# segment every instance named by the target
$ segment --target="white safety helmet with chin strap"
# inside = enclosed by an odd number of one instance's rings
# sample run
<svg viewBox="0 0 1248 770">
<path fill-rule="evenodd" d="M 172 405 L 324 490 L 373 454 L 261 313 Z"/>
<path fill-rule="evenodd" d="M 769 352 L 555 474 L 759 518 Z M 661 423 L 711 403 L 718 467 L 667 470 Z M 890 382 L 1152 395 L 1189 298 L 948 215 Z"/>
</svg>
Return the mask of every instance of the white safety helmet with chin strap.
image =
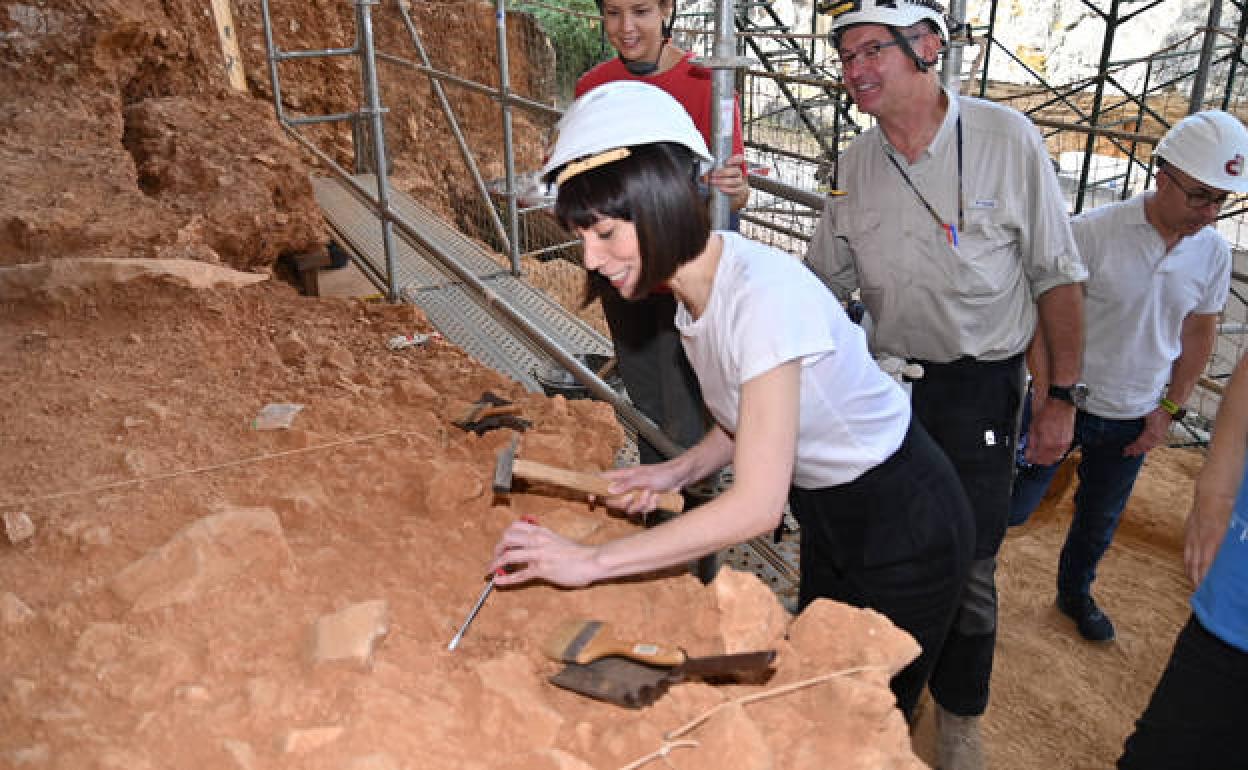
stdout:
<svg viewBox="0 0 1248 770">
<path fill-rule="evenodd" d="M 714 161 L 704 139 L 683 107 L 670 95 L 658 87 L 639 81 L 611 81 L 592 89 L 574 102 L 565 113 L 556 127 L 557 134 L 553 148 L 541 171 L 542 178 L 549 183 L 559 183 L 573 175 L 627 157 L 629 147 L 660 142 L 671 142 L 685 146 L 699 161 L 699 173 L 709 170 Z"/>
<path fill-rule="evenodd" d="M 949 30 L 944 9 L 936 0 L 819 0 L 818 11 L 832 16 L 832 27 L 829 36 L 834 46 L 839 47 L 840 35 L 851 26 L 870 24 L 888 27 L 902 49 L 913 59 L 920 70 L 924 72 L 937 62 L 920 59 L 906 38 L 902 35 L 901 30 L 923 21 L 928 21 L 935 25 L 941 43 L 947 45 L 950 39 Z"/>
<path fill-rule="evenodd" d="M 1239 193 L 1248 193 L 1248 169 L 1245 164 L 1248 157 L 1248 130 L 1238 118 L 1219 110 L 1207 110 L 1189 115 L 1173 126 L 1156 146 L 1154 153 L 1192 178 L 1211 188 Z"/>
</svg>

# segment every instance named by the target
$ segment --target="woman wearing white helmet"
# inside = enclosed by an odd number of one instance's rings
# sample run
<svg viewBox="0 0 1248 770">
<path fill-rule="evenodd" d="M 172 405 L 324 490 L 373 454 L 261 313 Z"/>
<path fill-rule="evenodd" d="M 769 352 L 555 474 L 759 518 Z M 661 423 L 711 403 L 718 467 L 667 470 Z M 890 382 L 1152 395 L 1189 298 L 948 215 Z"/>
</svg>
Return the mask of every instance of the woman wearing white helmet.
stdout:
<svg viewBox="0 0 1248 770">
<path fill-rule="evenodd" d="M 614 346 L 620 374 L 635 405 L 680 446 L 689 446 L 703 434 L 706 425 L 701 397 L 671 321 L 676 307 L 670 293 L 659 289 L 644 301 L 628 303 L 608 289 L 599 293 Z M 693 63 L 693 55 L 671 44 L 670 37 L 675 0 L 598 0 L 606 35 L 618 56 L 584 73 L 575 86 L 577 98 L 605 83 L 635 79 L 661 88 L 681 104 L 708 145 L 712 144 L 711 127 L 713 111 L 710 71 Z M 733 156 L 721 167 L 709 172 L 706 180 L 728 198 L 733 213 L 746 205 L 749 193 L 744 164 L 744 152 L 739 107 L 733 99 Z M 638 447 L 643 462 L 656 462 L 664 458 L 642 438 Z"/>
<path fill-rule="evenodd" d="M 950 463 L 916 422 L 911 421 L 907 396 L 867 353 L 864 335 L 811 272 L 790 256 L 727 231 L 713 232 L 695 180 L 710 156 L 685 112 L 667 94 L 639 83 L 615 83 L 596 90 L 568 110 L 546 172 L 558 185 L 557 215 L 584 239 L 585 267 L 606 279 L 628 300 L 641 299 L 661 283 L 670 286 L 678 303 L 675 321 L 715 423 L 705 437 L 685 453 L 667 462 L 605 472 L 619 507 L 635 514 L 655 509 L 657 491 L 678 490 L 731 463 L 735 483 L 718 497 L 654 528 L 594 546 L 574 542 L 540 526 L 519 522 L 503 533 L 490 569 L 514 565 L 515 572 L 495 578 L 502 585 L 540 579 L 566 586 L 578 586 L 682 564 L 776 529 L 787 498 L 801 525 L 801 608 L 821 597 L 878 610 L 919 640 L 922 654 L 892 681 L 900 706 L 909 717 L 952 618 L 970 561 L 973 533 L 970 508 Z M 646 116 L 629 137 L 629 114 Z"/>
</svg>

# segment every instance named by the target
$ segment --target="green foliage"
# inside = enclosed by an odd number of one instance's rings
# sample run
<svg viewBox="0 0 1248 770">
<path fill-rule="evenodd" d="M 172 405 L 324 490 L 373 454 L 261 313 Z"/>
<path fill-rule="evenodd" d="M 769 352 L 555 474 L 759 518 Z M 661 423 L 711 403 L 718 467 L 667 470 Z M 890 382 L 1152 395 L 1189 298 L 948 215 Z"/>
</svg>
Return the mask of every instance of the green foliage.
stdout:
<svg viewBox="0 0 1248 770">
<path fill-rule="evenodd" d="M 609 46 L 601 34 L 599 21 L 579 15 L 556 10 L 544 4 L 540 6 L 520 2 L 514 8 L 531 14 L 538 22 L 551 41 L 556 53 L 557 80 L 561 102 L 571 101 L 576 79 L 595 64 L 613 55 Z M 594 0 L 562 0 L 563 7 L 585 14 L 597 15 L 598 11 Z"/>
</svg>

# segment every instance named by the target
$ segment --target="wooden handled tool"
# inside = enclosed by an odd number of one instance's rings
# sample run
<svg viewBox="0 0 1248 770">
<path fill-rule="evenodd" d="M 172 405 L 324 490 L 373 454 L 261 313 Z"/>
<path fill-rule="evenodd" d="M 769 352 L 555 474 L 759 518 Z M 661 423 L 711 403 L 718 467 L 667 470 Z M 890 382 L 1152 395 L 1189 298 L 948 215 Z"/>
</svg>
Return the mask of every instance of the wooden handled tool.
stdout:
<svg viewBox="0 0 1248 770">
<path fill-rule="evenodd" d="M 769 678 L 776 653 L 773 649 L 761 651 L 687 659 L 684 663 L 669 668 L 642 663 L 620 656 L 605 656 L 586 664 L 567 663 L 561 671 L 548 679 L 554 685 L 586 696 L 629 708 L 641 708 L 651 704 L 664 695 L 671 686 L 690 679 L 702 679 L 710 683 L 715 681 L 748 679 L 756 684 Z"/>
<path fill-rule="evenodd" d="M 544 655 L 558 662 L 586 664 L 607 656 L 621 656 L 647 664 L 667 667 L 680 665 L 686 661 L 686 654 L 679 648 L 650 643 L 632 641 L 616 638 L 602 621 L 577 619 L 563 622 L 548 639 L 543 648 Z"/>
<path fill-rule="evenodd" d="M 495 492 L 504 493 L 510 491 L 513 479 L 517 477 L 533 482 L 543 482 L 605 498 L 612 496 L 608 491 L 609 481 L 598 475 L 564 469 L 516 457 L 517 441 L 513 439 L 499 454 L 495 472 L 493 488 Z M 684 499 L 680 493 L 667 491 L 659 493 L 658 507 L 676 513 L 683 511 Z"/>
</svg>

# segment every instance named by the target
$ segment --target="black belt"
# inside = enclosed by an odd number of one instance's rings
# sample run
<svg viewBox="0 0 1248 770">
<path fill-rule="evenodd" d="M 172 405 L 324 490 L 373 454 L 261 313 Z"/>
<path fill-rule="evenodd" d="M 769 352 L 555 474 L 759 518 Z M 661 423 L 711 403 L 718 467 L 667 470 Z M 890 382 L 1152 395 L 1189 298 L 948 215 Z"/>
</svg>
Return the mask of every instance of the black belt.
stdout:
<svg viewBox="0 0 1248 770">
<path fill-rule="evenodd" d="M 948 362 L 937 362 L 920 359 L 908 359 L 908 363 L 916 363 L 923 366 L 926 377 L 935 372 L 946 372 L 951 374 L 971 370 L 991 370 L 1012 368 L 1020 365 L 1025 353 L 1019 353 L 1004 359 L 994 360 L 979 359 L 972 356 L 963 356 Z"/>
</svg>

